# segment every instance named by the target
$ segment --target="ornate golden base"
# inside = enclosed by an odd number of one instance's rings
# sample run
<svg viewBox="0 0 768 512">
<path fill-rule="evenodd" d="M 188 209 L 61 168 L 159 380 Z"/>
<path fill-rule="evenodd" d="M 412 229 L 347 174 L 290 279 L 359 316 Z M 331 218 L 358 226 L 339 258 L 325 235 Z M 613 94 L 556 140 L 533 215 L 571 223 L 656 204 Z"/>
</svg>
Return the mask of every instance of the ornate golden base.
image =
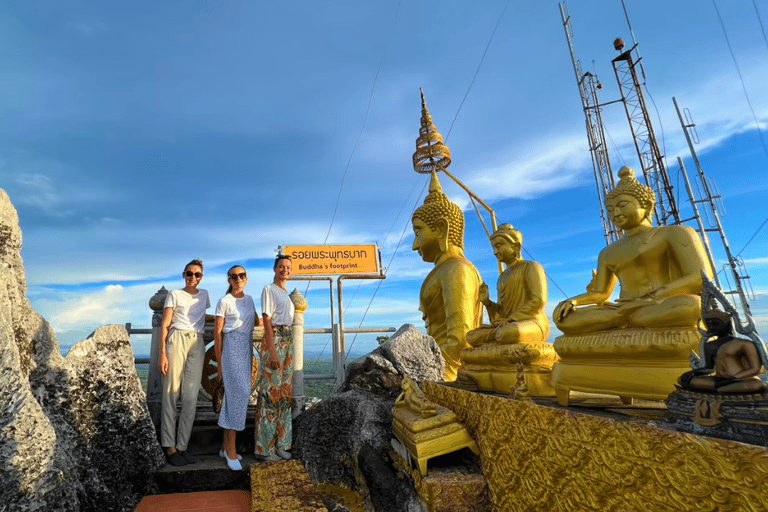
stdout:
<svg viewBox="0 0 768 512">
<path fill-rule="evenodd" d="M 483 472 L 487 480 L 495 511 L 532 511 L 677 510 L 757 511 L 766 509 L 768 490 L 768 448 L 671 431 L 647 425 L 585 414 L 492 395 L 474 393 L 427 381 L 423 390 L 429 400 L 453 410 L 475 439 L 481 452 Z"/>
<path fill-rule="evenodd" d="M 474 453 L 480 454 L 475 442 L 464 427 L 456 419 L 456 415 L 451 411 L 443 407 L 437 407 L 438 415 L 426 418 L 405 407 L 396 406 L 393 410 L 393 432 L 408 453 L 400 455 L 407 459 L 411 458 L 418 467 L 422 476 L 427 475 L 427 463 L 429 459 L 465 448 L 470 448 Z"/>
<path fill-rule="evenodd" d="M 508 395 L 513 387 L 518 384 L 518 371 L 517 364 L 521 362 L 526 376 L 529 396 L 546 397 L 555 396 L 555 390 L 551 381 L 553 364 L 557 361 L 558 357 L 552 345 L 548 343 L 528 343 L 511 345 L 486 345 L 471 349 L 462 350 L 462 358 L 465 362 L 459 369 L 458 374 L 475 382 L 480 390 L 487 391 L 494 391 L 501 394 Z"/>
<path fill-rule="evenodd" d="M 415 489 L 426 505 L 427 512 L 491 512 L 493 509 L 486 481 L 482 473 L 478 468 L 473 470 L 463 467 L 439 468 L 431 470 L 428 476 L 422 476 L 419 471 L 409 466 L 401 456 L 394 456 L 396 466 L 413 480 Z M 395 447 L 396 453 L 400 454 L 400 449 Z"/>
<path fill-rule="evenodd" d="M 561 360 L 554 365 L 552 379 L 558 401 L 562 405 L 568 405 L 570 391 L 578 391 L 617 395 L 626 403 L 631 403 L 632 398 L 663 400 L 674 391 L 678 376 L 690 369 L 690 350 L 698 350 L 699 336 L 694 328 L 674 329 L 629 329 L 576 336 L 559 336 L 553 346 Z"/>
</svg>

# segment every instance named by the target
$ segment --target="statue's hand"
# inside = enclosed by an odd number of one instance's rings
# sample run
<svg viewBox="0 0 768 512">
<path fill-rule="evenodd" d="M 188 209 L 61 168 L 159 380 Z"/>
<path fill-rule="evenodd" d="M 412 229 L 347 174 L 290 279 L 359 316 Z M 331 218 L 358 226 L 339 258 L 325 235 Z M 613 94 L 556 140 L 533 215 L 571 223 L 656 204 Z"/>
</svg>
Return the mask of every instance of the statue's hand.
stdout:
<svg viewBox="0 0 768 512">
<path fill-rule="evenodd" d="M 480 286 L 479 288 L 479 292 L 478 297 L 480 301 L 482 303 L 487 305 L 490 301 L 489 292 L 489 288 L 486 283 L 483 282 Z"/>
<path fill-rule="evenodd" d="M 554 310 L 553 317 L 556 323 L 562 321 L 567 315 L 571 313 L 576 306 L 575 302 L 571 299 L 567 299 L 559 304 Z"/>
</svg>

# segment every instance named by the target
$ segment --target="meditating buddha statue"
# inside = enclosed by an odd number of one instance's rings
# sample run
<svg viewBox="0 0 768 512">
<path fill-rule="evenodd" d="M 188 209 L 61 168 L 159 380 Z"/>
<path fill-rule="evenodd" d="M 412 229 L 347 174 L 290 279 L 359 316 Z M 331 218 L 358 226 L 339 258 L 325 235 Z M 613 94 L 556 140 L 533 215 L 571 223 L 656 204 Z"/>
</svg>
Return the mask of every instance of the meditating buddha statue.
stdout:
<svg viewBox="0 0 768 512">
<path fill-rule="evenodd" d="M 467 333 L 467 341 L 472 347 L 462 351 L 463 366 L 459 370 L 460 380 L 471 379 L 482 390 L 508 394 L 510 387 L 521 377 L 517 374 L 522 371 L 526 373 L 530 393 L 535 396 L 553 396 L 555 391 L 550 385 L 552 365 L 557 358 L 551 344 L 546 343 L 550 329 L 548 320 L 544 310 L 547 299 L 546 273 L 538 262 L 524 260 L 521 255 L 523 239 L 522 234 L 510 224 L 501 224 L 491 236 L 490 241 L 497 259 L 507 267 L 497 281 L 498 303 L 490 300 L 488 286 L 483 282 L 479 296 L 488 313 L 491 325 L 483 325 Z"/>
<path fill-rule="evenodd" d="M 704 327 L 699 329 L 702 335 L 698 350 L 690 353 L 691 369 L 680 376 L 678 390 L 669 395 L 667 406 L 672 415 L 669 419 L 675 424 L 687 426 L 692 418 L 694 423 L 710 428 L 725 423 L 715 429 L 720 434 L 738 430 L 737 424 L 749 423 L 753 431 L 762 431 L 761 440 L 768 429 L 768 376 L 765 371 L 768 360 L 768 349 L 758 334 L 750 314 L 746 311 L 746 323 L 742 323 L 739 313 L 714 283 L 704 277 L 702 300 L 702 323 Z M 738 332 L 742 337 L 737 336 L 734 331 Z"/>
<path fill-rule="evenodd" d="M 626 403 L 633 398 L 663 399 L 673 390 L 676 377 L 687 364 L 690 349 L 696 346 L 697 337 L 696 326 L 700 318 L 702 275 L 712 276 L 700 238 L 690 227 L 679 225 L 652 227 L 655 199 L 653 189 L 636 181 L 633 170 L 625 166 L 619 172 L 620 182 L 605 198 L 610 219 L 623 233 L 622 238 L 603 249 L 598 258 L 598 267 L 586 293 L 565 300 L 554 309 L 555 325 L 566 335 L 556 339 L 555 348 L 561 360 L 554 368 L 553 381 L 560 403 L 568 404 L 568 390 L 574 390 L 619 394 Z M 620 293 L 617 302 L 609 302 L 618 280 Z"/>
<path fill-rule="evenodd" d="M 766 391 L 766 384 L 759 378 L 764 366 L 758 343 L 750 339 L 735 337 L 731 314 L 718 309 L 712 309 L 703 315 L 702 321 L 706 328 L 706 338 L 702 344 L 702 356 L 699 362 L 701 366 L 685 373 L 679 378 L 682 389 L 697 390 L 722 394 L 757 393 Z"/>
<path fill-rule="evenodd" d="M 428 334 L 433 337 L 441 349 L 445 362 L 445 380 L 449 382 L 456 380 L 457 370 L 461 363 L 461 350 L 469 346 L 466 340 L 467 332 L 477 327 L 482 321 L 482 306 L 478 297 L 481 280 L 478 272 L 472 263 L 466 259 L 463 253 L 464 215 L 460 208 L 449 200 L 442 191 L 437 175 L 433 171 L 428 195 L 423 204 L 413 214 L 412 223 L 415 236 L 413 250 L 418 251 L 424 261 L 434 263 L 435 267 L 427 276 L 421 288 L 420 303 Z"/>
</svg>

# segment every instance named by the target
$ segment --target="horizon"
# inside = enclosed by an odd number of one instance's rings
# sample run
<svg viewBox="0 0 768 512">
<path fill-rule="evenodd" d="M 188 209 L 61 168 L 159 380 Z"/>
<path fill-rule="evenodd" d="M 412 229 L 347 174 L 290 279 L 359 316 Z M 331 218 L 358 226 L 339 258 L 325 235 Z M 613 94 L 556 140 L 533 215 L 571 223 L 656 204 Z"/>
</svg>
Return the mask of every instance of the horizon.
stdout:
<svg viewBox="0 0 768 512">
<path fill-rule="evenodd" d="M 246 292 L 258 300 L 263 285 L 271 281 L 274 252 L 282 245 L 378 243 L 388 278 L 381 282 L 344 283 L 345 326 L 398 327 L 408 322 L 425 332 L 418 306 L 420 284 L 432 267 L 411 250 L 410 212 L 422 202 L 427 176 L 414 174 L 411 163 L 421 115 L 420 86 L 435 124 L 451 149 L 453 173 L 495 209 L 500 223 L 510 223 L 523 232 L 526 259 L 540 261 L 549 275 L 548 317 L 559 302 L 584 290 L 604 241 L 582 108 L 557 2 L 489 1 L 476 6 L 453 0 L 435 10 L 433 3 L 392 1 L 375 4 L 208 5 L 183 3 L 114 5 L 88 1 L 72 6 L 44 0 L 42 5 L 13 1 L 1 15 L 12 50 L 0 56 L 0 73 L 9 92 L 0 101 L 6 118 L 0 183 L 19 213 L 30 304 L 51 323 L 61 346 L 71 346 L 102 325 L 131 323 L 138 328 L 152 325 L 148 299 L 161 287 L 182 288 L 181 269 L 193 257 L 205 261 L 203 288 L 209 291 L 213 307 L 226 288 L 225 270 L 235 263 L 245 266 L 251 280 Z M 694 168 L 671 98 L 691 112 L 701 141 L 696 150 L 708 177 L 716 180 L 728 214 L 723 220 L 732 249 L 745 259 L 755 293 L 751 306 L 759 331 L 768 334 L 768 229 L 761 228 L 768 219 L 768 153 L 764 132 L 768 126 L 768 40 L 762 27 L 768 7 L 724 2 L 704 6 L 693 0 L 673 2 L 626 2 L 643 60 L 653 124 L 678 194 L 686 195 L 675 172 L 677 155 L 683 157 L 690 175 Z M 584 68 L 600 75 L 602 103 L 619 98 L 612 66 L 614 37 L 632 41 L 620 0 L 569 3 L 576 55 Z M 465 193 L 443 175 L 443 189 L 466 213 L 465 253 L 496 295 L 496 258 Z M 615 174 L 624 163 L 641 173 L 624 110 L 619 103 L 602 110 Z M 328 290 L 316 285 L 294 284 L 307 298 L 306 328 L 328 327 Z M 349 349 L 376 348 L 372 337 L 360 337 Z M 312 339 L 305 350 L 322 351 L 328 340 Z M 137 340 L 136 353 L 149 353 L 148 342 Z M 724 255 L 713 239 L 718 271 Z M 560 333 L 553 324 L 550 342 Z"/>
</svg>

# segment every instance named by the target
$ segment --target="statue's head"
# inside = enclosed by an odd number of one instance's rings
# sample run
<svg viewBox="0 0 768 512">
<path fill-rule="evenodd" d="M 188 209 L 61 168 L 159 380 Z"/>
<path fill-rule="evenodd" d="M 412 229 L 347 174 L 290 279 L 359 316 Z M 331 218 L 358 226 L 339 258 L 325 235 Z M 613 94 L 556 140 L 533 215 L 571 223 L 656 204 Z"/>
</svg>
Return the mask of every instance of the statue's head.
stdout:
<svg viewBox="0 0 768 512">
<path fill-rule="evenodd" d="M 652 220 L 655 203 L 655 195 L 652 188 L 641 183 L 634 177 L 634 170 L 624 165 L 619 171 L 620 180 L 616 187 L 606 195 L 606 205 L 612 220 L 618 227 L 622 228 L 623 218 L 619 218 L 618 221 L 613 218 L 619 216 L 614 211 L 620 202 L 623 208 L 629 203 L 629 209 L 642 210 L 640 220 L 646 220 L 650 224 Z"/>
<path fill-rule="evenodd" d="M 523 237 L 520 231 L 514 228 L 511 224 L 506 223 L 499 225 L 490 238 L 491 244 L 494 250 L 495 256 L 501 261 L 506 263 L 519 257 L 521 252 L 522 247 Z"/>
<path fill-rule="evenodd" d="M 725 311 L 721 310 L 716 307 L 714 307 L 703 313 L 702 320 L 708 332 L 713 335 L 720 336 L 728 334 L 733 334 L 733 322 L 732 315 Z"/>
<path fill-rule="evenodd" d="M 439 256 L 446 252 L 449 246 L 454 246 L 463 250 L 464 216 L 458 205 L 452 203 L 442 191 L 439 181 L 435 172 L 433 170 L 428 197 L 424 199 L 424 204 L 413 213 L 412 222 L 415 235 L 413 249 L 419 252 L 424 261 L 435 262 Z"/>
</svg>

